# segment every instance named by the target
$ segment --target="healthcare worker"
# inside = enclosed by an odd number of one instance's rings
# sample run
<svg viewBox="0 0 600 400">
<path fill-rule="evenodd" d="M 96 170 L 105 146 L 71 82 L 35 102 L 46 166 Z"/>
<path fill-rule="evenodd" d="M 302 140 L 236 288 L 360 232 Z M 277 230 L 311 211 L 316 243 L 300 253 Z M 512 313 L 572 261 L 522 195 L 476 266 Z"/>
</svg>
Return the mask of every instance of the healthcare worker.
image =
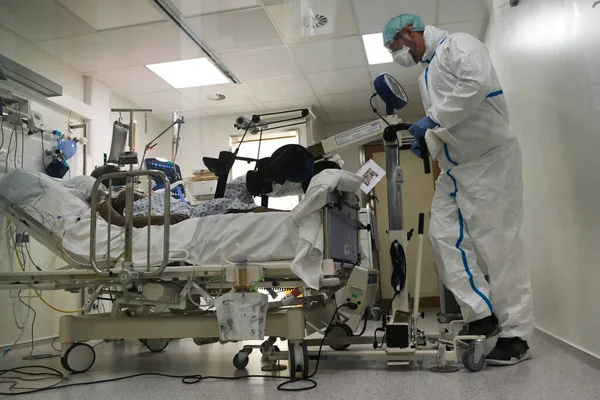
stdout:
<svg viewBox="0 0 600 400">
<path fill-rule="evenodd" d="M 393 54 L 394 61 L 407 68 L 419 63 L 424 69 L 419 81 L 426 117 L 415 123 L 409 131 L 416 138 L 423 138 L 429 130 L 441 126 L 450 132 L 459 143 L 446 144 L 437 159 L 442 171 L 437 182 L 433 203 L 429 236 L 444 284 L 452 291 L 460 305 L 467 325 L 466 334 L 492 336 L 501 333 L 494 350 L 485 358 L 487 363 L 493 365 L 511 365 L 531 357 L 527 341 L 532 334 L 534 321 L 530 278 L 522 263 L 520 233 L 523 203 L 521 151 L 517 140 L 510 131 L 506 100 L 488 52 L 483 43 L 471 35 L 463 33 L 452 34 L 432 26 L 425 26 L 419 15 L 403 14 L 392 19 L 385 25 L 383 33 L 384 46 Z M 480 267 L 483 263 L 488 269 L 489 285 Z M 420 150 L 416 141 L 411 148 L 419 156 Z"/>
</svg>

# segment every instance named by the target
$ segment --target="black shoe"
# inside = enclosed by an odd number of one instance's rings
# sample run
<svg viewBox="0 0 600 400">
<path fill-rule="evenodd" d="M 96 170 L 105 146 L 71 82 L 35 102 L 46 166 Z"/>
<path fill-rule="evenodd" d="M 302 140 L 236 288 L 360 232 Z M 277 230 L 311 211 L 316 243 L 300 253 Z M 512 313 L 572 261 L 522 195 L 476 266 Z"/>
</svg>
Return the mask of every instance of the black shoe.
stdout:
<svg viewBox="0 0 600 400">
<path fill-rule="evenodd" d="M 527 342 L 519 338 L 499 338 L 494 349 L 492 351 L 486 358 L 486 364 L 494 366 L 504 366 L 513 365 L 531 358 L 531 354 Z"/>
<path fill-rule="evenodd" d="M 482 319 L 471 322 L 466 325 L 459 331 L 458 336 L 484 336 L 487 338 L 497 335 L 500 331 L 498 325 L 498 320 L 495 315 L 492 315 Z"/>
</svg>

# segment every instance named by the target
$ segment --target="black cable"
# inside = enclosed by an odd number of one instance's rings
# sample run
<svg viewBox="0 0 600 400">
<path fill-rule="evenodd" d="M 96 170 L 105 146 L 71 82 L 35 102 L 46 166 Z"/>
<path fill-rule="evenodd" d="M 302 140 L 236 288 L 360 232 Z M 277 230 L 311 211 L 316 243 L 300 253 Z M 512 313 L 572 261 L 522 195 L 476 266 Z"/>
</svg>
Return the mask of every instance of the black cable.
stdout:
<svg viewBox="0 0 600 400">
<path fill-rule="evenodd" d="M 29 259 L 36 269 L 41 272 L 42 270 L 34 261 L 32 258 L 29 248 L 29 246 L 26 242 L 25 247 L 26 251 Z"/>
<path fill-rule="evenodd" d="M 34 347 L 34 328 L 37 315 L 35 310 L 31 306 L 26 303 L 18 296 L 19 301 L 33 312 L 33 318 L 31 326 L 31 349 L 29 355 L 23 358 L 24 361 L 39 360 L 57 357 L 58 355 L 49 354 L 45 354 L 33 355 Z"/>
<path fill-rule="evenodd" d="M 388 126 L 391 126 L 391 124 L 380 114 L 375 106 L 374 107 L 373 100 L 376 96 L 377 98 L 377 94 L 373 94 L 370 99 L 370 103 L 372 110 L 375 114 L 379 116 L 379 118 L 383 120 Z"/>
<path fill-rule="evenodd" d="M 318 371 L 321 352 L 328 333 L 340 309 L 344 307 L 357 307 L 351 303 L 338 306 L 329 323 L 319 347 L 317 358 L 317 363 L 313 372 L 306 378 L 298 379 L 272 375 L 246 375 L 234 377 L 210 376 L 204 376 L 200 374 L 184 375 L 174 375 L 159 373 L 140 373 L 121 377 L 88 382 L 84 382 L 61 385 L 60 384 L 68 380 L 63 373 L 51 367 L 39 366 L 27 366 L 8 369 L 0 370 L 0 381 L 4 379 L 24 380 L 23 378 L 13 377 L 4 377 L 10 372 L 30 376 L 44 376 L 48 378 L 55 378 L 59 380 L 58 382 L 46 387 L 40 388 L 20 388 L 20 392 L 0 392 L 0 395 L 8 396 L 24 394 L 30 394 L 44 392 L 56 389 L 84 386 L 103 383 L 110 383 L 140 377 L 146 377 L 151 376 L 156 377 L 179 378 L 182 383 L 191 385 L 199 383 L 204 380 L 221 380 L 234 381 L 244 379 L 257 378 L 278 380 L 285 379 L 287 380 L 277 386 L 277 390 L 287 392 L 297 392 L 310 390 L 317 387 L 317 382 L 312 379 Z M 298 382 L 310 382 L 309 386 L 294 388 L 287 388 L 288 385 Z M 27 372 L 28 369 L 41 369 L 50 372 Z M 17 383 L 13 382 L 9 389 L 10 390 L 14 388 Z"/>
<path fill-rule="evenodd" d="M 368 320 L 368 314 L 370 310 L 370 307 L 367 307 L 365 310 L 363 317 L 364 317 L 364 322 L 363 327 L 360 333 L 356 335 L 356 334 L 354 335 L 360 337 L 365 333 L 366 329 Z"/>
<path fill-rule="evenodd" d="M 393 288 L 396 292 L 402 291 L 404 289 L 406 282 L 406 256 L 403 247 L 399 241 L 395 240 L 391 245 L 390 249 L 390 253 L 392 265 L 393 270 L 391 280 L 391 284 Z"/>
</svg>

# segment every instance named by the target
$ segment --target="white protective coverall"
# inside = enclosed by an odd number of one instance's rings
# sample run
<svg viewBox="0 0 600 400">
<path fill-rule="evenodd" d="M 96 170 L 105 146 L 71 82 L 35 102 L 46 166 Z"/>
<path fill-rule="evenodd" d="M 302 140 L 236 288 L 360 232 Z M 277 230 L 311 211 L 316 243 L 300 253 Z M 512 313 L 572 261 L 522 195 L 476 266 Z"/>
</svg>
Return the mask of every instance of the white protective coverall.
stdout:
<svg viewBox="0 0 600 400">
<path fill-rule="evenodd" d="M 521 150 L 519 144 L 509 129 L 508 110 L 500 83 L 484 43 L 469 34 L 459 33 L 452 34 L 428 25 L 423 33 L 427 49 L 421 65 L 426 68 L 419 80 L 424 107 L 428 116 L 452 134 L 461 145 L 445 145 L 438 159 L 442 172 L 436 184 L 429 235 L 444 284 L 455 294 L 467 322 L 481 319 L 494 313 L 499 320 L 502 337 L 519 337 L 526 340 L 532 335 L 534 321 L 530 278 L 522 263 L 520 233 L 523 203 Z M 489 285 L 480 268 L 481 262 L 486 265 L 490 280 Z"/>
</svg>

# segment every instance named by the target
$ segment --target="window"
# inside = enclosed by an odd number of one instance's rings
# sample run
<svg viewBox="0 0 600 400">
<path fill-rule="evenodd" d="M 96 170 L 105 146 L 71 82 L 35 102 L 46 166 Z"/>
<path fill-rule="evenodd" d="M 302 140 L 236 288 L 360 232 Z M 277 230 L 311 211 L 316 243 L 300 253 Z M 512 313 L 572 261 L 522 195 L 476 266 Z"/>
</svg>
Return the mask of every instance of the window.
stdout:
<svg viewBox="0 0 600 400">
<path fill-rule="evenodd" d="M 239 150 L 238 156 L 252 158 L 262 158 L 271 156 L 278 148 L 288 144 L 299 144 L 298 137 L 296 130 L 289 132 L 282 132 L 270 134 L 263 133 L 261 143 L 259 140 L 259 135 L 247 135 Z M 289 197 L 269 198 L 269 208 L 284 210 L 292 210 L 299 202 L 299 196 L 287 196 Z M 232 169 L 232 180 L 238 177 L 255 168 L 255 163 L 249 163 L 241 161 L 236 161 Z M 231 147 L 233 152 L 237 148 L 242 136 L 231 137 Z M 255 201 L 257 205 L 261 205 L 261 198 L 256 196 Z M 260 142 L 260 154 L 259 151 L 259 144 Z"/>
</svg>

